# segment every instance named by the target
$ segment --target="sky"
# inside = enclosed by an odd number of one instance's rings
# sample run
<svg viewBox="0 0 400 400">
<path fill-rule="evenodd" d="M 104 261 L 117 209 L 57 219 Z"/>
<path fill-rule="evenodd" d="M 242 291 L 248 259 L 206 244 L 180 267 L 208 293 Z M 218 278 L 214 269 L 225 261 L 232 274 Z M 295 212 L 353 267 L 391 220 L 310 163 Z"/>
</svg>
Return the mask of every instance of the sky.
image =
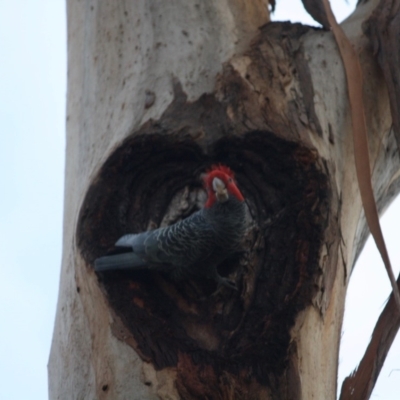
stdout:
<svg viewBox="0 0 400 400">
<path fill-rule="evenodd" d="M 0 399 L 5 400 L 42 400 L 47 398 L 47 365 L 54 321 L 60 272 L 65 148 L 66 47 L 65 5 L 63 0 L 2 0 L 0 4 L 0 120 L 1 132 L 0 155 L 0 322 Z"/>
<path fill-rule="evenodd" d="M 0 274 L 2 283 L 0 293 L 0 383 L 2 400 L 42 400 L 47 398 L 47 367 L 56 307 L 61 261 L 61 253 L 65 147 L 66 63 L 66 19 L 65 0 L 5 0 L 0 2 L 0 43 L 1 49 L 0 76 L 0 118 L 1 134 L 0 157 Z M 370 239 L 355 268 L 348 291 L 339 368 L 339 382 L 355 368 L 367 345 L 374 325 L 390 292 L 390 285 L 377 251 Z M 398 337 L 390 352 L 371 399 L 400 400 L 400 341 Z M 396 201 L 383 218 L 382 223 L 396 276 L 399 272 L 400 260 L 397 223 L 400 219 L 400 202 Z M 316 24 L 305 12 L 299 0 L 278 0 L 274 19 Z M 338 20 L 342 20 L 354 7 L 356 0 L 333 0 L 332 4 Z"/>
</svg>

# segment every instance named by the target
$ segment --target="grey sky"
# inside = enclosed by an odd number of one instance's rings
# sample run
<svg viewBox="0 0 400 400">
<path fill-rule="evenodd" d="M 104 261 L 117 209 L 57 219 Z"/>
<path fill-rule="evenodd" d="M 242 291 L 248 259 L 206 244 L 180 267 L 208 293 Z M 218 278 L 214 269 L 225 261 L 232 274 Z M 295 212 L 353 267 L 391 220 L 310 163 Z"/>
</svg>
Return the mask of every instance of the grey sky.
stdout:
<svg viewBox="0 0 400 400">
<path fill-rule="evenodd" d="M 13 0 L 0 2 L 0 35 L 1 51 L 0 74 L 0 113 L 1 135 L 0 158 L 0 264 L 2 287 L 0 291 L 0 364 L 1 400 L 47 399 L 47 364 L 57 296 L 61 254 L 61 245 L 65 132 L 66 47 L 65 22 L 65 6 L 63 0 Z"/>
</svg>

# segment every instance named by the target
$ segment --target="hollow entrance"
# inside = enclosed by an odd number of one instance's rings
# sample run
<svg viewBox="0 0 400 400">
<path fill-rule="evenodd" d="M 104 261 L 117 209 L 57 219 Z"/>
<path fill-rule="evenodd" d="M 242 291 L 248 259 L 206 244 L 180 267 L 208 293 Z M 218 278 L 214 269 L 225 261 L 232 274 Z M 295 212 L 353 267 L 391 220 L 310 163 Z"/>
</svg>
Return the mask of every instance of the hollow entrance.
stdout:
<svg viewBox="0 0 400 400">
<path fill-rule="evenodd" d="M 198 370 L 199 381 L 192 385 L 195 391 L 201 380 L 218 382 L 224 372 L 245 380 L 265 383 L 271 371 L 284 371 L 290 344 L 289 332 L 299 311 L 309 304 L 314 294 L 320 271 L 318 264 L 321 241 L 326 224 L 328 190 L 326 177 L 320 172 L 315 153 L 295 143 L 278 139 L 270 132 L 251 132 L 241 137 L 235 136 L 223 137 L 205 151 L 190 137 L 160 134 L 147 134 L 128 138 L 107 160 L 89 190 L 81 210 L 77 234 L 78 248 L 90 269 L 96 258 L 113 251 L 116 240 L 125 233 L 139 232 L 175 222 L 200 208 L 205 200 L 199 176 L 212 164 L 219 163 L 229 166 L 235 173 L 238 184 L 246 199 L 249 215 L 249 228 L 240 253 L 220 266 L 221 273 L 230 276 L 240 289 L 236 292 L 223 287 L 212 295 L 216 288 L 200 281 L 174 282 L 161 273 L 148 271 L 107 273 L 99 277 L 99 282 L 113 310 L 121 319 L 134 338 L 136 351 L 158 369 L 173 366 L 177 368 L 179 382 L 187 387 L 194 368 Z"/>
</svg>

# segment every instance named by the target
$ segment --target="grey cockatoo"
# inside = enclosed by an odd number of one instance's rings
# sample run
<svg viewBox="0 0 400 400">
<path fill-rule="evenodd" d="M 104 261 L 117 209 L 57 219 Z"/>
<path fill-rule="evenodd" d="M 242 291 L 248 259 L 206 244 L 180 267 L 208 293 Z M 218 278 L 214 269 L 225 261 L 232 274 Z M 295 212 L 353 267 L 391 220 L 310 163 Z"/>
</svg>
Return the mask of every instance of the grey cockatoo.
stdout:
<svg viewBox="0 0 400 400">
<path fill-rule="evenodd" d="M 129 248 L 130 252 L 102 257 L 95 260 L 95 271 L 146 269 L 164 271 L 176 277 L 202 277 L 214 280 L 220 285 L 236 288 L 230 280 L 219 275 L 216 267 L 227 258 L 240 250 L 240 243 L 246 229 L 245 216 L 245 203 L 244 198 L 235 181 L 233 172 L 227 167 L 219 165 L 211 168 L 204 176 L 204 186 L 208 196 L 205 206 L 188 217 L 170 226 L 140 233 L 123 235 L 114 246 Z"/>
</svg>

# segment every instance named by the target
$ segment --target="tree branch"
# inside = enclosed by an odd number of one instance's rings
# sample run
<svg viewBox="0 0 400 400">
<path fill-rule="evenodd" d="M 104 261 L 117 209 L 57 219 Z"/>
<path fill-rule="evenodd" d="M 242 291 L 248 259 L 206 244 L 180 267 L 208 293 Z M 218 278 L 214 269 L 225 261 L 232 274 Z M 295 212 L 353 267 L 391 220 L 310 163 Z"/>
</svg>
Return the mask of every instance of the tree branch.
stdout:
<svg viewBox="0 0 400 400">
<path fill-rule="evenodd" d="M 400 325 L 400 315 L 397 309 L 395 301 L 392 293 L 389 300 L 379 318 L 373 332 L 371 340 L 361 361 L 357 369 L 348 377 L 343 382 L 339 400 L 345 400 L 349 399 L 356 400 L 362 400 L 369 399 L 387 355 L 399 329 Z M 398 287 L 400 285 L 400 275 L 397 280 Z"/>
</svg>

